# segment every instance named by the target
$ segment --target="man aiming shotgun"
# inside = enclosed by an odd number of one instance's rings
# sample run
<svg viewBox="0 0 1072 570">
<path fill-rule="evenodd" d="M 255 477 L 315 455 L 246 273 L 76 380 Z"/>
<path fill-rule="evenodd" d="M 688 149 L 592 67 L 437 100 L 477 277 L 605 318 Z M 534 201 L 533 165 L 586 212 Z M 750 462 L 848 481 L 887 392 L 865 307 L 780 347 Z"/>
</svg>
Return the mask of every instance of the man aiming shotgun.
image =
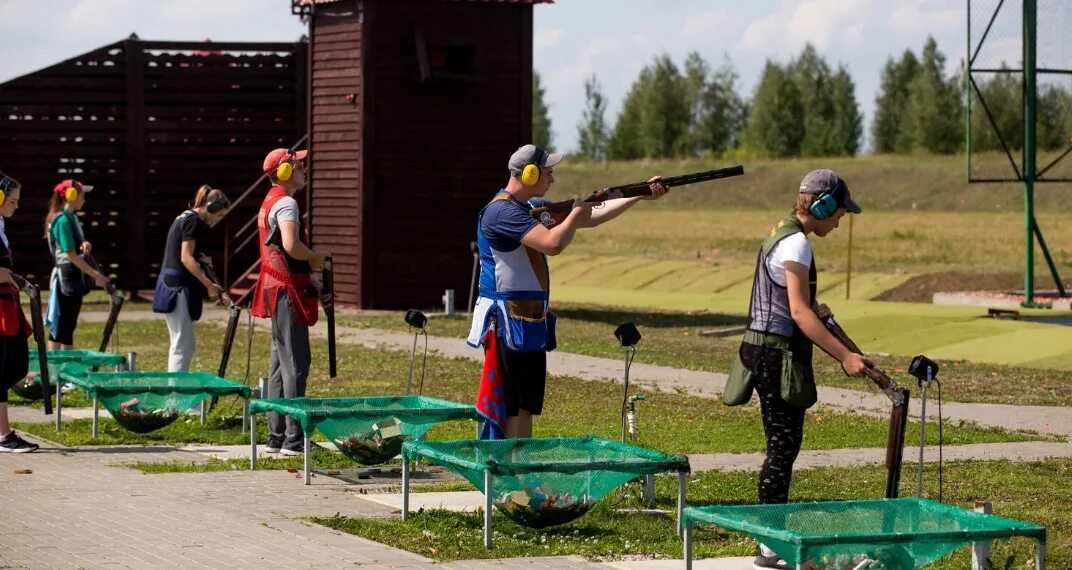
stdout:
<svg viewBox="0 0 1072 570">
<path fill-rule="evenodd" d="M 748 402 L 754 389 L 758 393 L 766 442 L 766 456 L 758 476 L 758 503 L 787 503 L 793 467 L 802 443 L 805 410 L 817 401 L 812 362 L 813 344 L 840 361 L 845 374 L 862 377 L 873 365 L 866 358 L 848 348 L 825 327 L 812 308 L 816 302 L 817 270 L 808 236 L 813 234 L 823 238 L 838 227 L 840 219 L 848 212 L 859 214 L 862 210 L 851 198 L 847 184 L 830 169 L 811 171 L 802 179 L 792 211 L 769 232 L 758 253 L 749 310 L 750 321 L 722 397 L 727 405 L 740 405 Z M 753 569 L 784 568 L 786 563 L 766 545 L 760 543 Z"/>
</svg>

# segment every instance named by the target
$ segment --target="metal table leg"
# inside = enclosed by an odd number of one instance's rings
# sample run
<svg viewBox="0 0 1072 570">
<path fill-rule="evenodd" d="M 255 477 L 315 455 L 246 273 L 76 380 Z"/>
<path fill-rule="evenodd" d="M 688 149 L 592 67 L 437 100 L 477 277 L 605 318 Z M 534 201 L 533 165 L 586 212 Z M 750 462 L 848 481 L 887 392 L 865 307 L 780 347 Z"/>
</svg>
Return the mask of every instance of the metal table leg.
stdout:
<svg viewBox="0 0 1072 570">
<path fill-rule="evenodd" d="M 99 396 L 94 395 L 93 401 L 92 422 L 92 438 L 95 439 L 97 438 L 99 431 Z"/>
<path fill-rule="evenodd" d="M 257 460 L 257 432 L 255 419 L 255 415 L 251 414 L 249 415 L 250 427 L 250 469 L 255 471 Z"/>
<path fill-rule="evenodd" d="M 243 406 L 242 429 L 242 433 L 246 433 L 249 428 L 249 399 L 243 399 Z"/>
<path fill-rule="evenodd" d="M 304 485 L 311 485 L 311 440 L 307 434 L 304 438 Z"/>
<path fill-rule="evenodd" d="M 684 544 L 683 548 L 684 550 L 683 554 L 685 563 L 685 570 L 692 570 L 692 529 L 691 525 L 685 525 L 683 530 Z"/>
<path fill-rule="evenodd" d="M 199 414 L 200 416 L 200 423 L 203 428 L 206 425 L 207 417 L 207 410 L 206 401 L 202 400 L 200 404 Z"/>
<path fill-rule="evenodd" d="M 409 513 L 409 497 L 410 477 L 409 462 L 403 457 L 402 466 L 402 491 L 403 495 L 402 502 L 402 520 L 404 521 L 408 519 Z"/>
<path fill-rule="evenodd" d="M 1036 562 L 1035 566 L 1037 570 L 1045 570 L 1046 564 L 1046 558 L 1045 554 L 1046 548 L 1044 540 L 1038 540 L 1036 546 Z"/>
<path fill-rule="evenodd" d="M 56 399 L 55 414 L 55 428 L 57 432 L 61 430 L 62 402 L 62 387 L 63 383 L 61 379 L 57 378 L 53 383 L 55 390 Z"/>
<path fill-rule="evenodd" d="M 485 479 L 484 492 L 485 496 L 484 507 L 485 511 L 484 515 L 485 519 L 484 538 L 485 545 L 488 550 L 492 549 L 492 511 L 493 481 L 492 474 L 490 469 L 485 469 Z"/>
<path fill-rule="evenodd" d="M 679 537 L 684 533 L 683 512 L 685 505 L 686 488 L 688 472 L 682 471 L 679 474 L 678 488 L 677 517 L 677 530 Z"/>
</svg>

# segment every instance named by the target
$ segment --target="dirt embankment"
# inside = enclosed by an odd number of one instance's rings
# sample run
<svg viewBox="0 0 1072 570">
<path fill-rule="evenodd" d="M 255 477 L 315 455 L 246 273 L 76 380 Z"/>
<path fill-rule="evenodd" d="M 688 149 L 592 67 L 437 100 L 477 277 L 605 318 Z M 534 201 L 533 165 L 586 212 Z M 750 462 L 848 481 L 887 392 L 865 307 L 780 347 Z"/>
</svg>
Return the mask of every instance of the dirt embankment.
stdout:
<svg viewBox="0 0 1072 570">
<path fill-rule="evenodd" d="M 979 274 L 953 272 L 927 274 L 911 278 L 904 283 L 877 296 L 872 300 L 931 303 L 934 292 L 979 291 L 1023 291 L 1023 273 L 1001 273 Z M 1039 289 L 1053 289 L 1052 279 L 1044 279 L 1037 277 L 1035 286 Z M 1071 287 L 1066 283 L 1066 290 Z"/>
</svg>

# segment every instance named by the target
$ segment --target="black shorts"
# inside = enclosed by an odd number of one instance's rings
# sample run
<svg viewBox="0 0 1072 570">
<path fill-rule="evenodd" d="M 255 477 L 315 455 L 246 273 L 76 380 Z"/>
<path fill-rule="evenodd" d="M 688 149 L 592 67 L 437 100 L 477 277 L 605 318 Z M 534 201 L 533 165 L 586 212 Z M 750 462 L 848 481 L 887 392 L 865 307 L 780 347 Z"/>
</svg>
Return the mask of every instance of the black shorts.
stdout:
<svg viewBox="0 0 1072 570">
<path fill-rule="evenodd" d="M 520 410 L 525 410 L 534 415 L 541 415 L 543 406 L 546 382 L 546 352 L 518 352 L 507 350 L 504 342 L 500 341 L 500 362 L 503 368 L 503 384 L 507 416 L 517 416 Z"/>
<path fill-rule="evenodd" d="M 73 337 L 82 305 L 83 297 L 81 294 L 70 296 L 65 295 L 58 291 L 54 292 L 58 296 L 59 310 L 59 315 L 56 335 L 49 334 L 49 340 L 64 345 L 73 345 Z"/>
<path fill-rule="evenodd" d="M 26 377 L 28 370 L 28 340 L 23 334 L 10 337 L 0 337 L 0 403 L 8 402 L 8 390 L 19 381 Z"/>
</svg>

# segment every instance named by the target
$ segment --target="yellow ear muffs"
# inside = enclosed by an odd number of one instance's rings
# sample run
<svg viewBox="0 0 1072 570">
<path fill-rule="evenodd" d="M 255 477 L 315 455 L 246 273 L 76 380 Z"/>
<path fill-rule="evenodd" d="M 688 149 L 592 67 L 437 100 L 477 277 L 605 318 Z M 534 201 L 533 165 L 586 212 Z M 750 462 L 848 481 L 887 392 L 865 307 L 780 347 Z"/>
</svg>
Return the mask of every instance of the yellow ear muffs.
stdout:
<svg viewBox="0 0 1072 570">
<path fill-rule="evenodd" d="M 73 186 L 69 186 L 66 190 L 64 195 L 67 202 L 72 203 L 77 199 L 79 193 L 77 188 Z"/>
<path fill-rule="evenodd" d="M 289 162 L 284 162 L 279 164 L 276 170 L 276 178 L 281 181 L 288 181 L 292 177 L 294 169 L 292 164 Z"/>
<path fill-rule="evenodd" d="M 525 186 L 533 186 L 538 182 L 541 173 L 539 167 L 534 164 L 528 164 L 523 169 L 519 178 L 520 182 Z"/>
<path fill-rule="evenodd" d="M 7 193 L 2 190 L 0 190 L 0 206 L 4 205 L 3 204 L 6 200 L 6 194 Z"/>
<path fill-rule="evenodd" d="M 7 191 L 11 188 L 15 180 L 10 177 L 5 175 L 0 175 L 0 205 L 1 207 L 6 200 Z"/>
</svg>

